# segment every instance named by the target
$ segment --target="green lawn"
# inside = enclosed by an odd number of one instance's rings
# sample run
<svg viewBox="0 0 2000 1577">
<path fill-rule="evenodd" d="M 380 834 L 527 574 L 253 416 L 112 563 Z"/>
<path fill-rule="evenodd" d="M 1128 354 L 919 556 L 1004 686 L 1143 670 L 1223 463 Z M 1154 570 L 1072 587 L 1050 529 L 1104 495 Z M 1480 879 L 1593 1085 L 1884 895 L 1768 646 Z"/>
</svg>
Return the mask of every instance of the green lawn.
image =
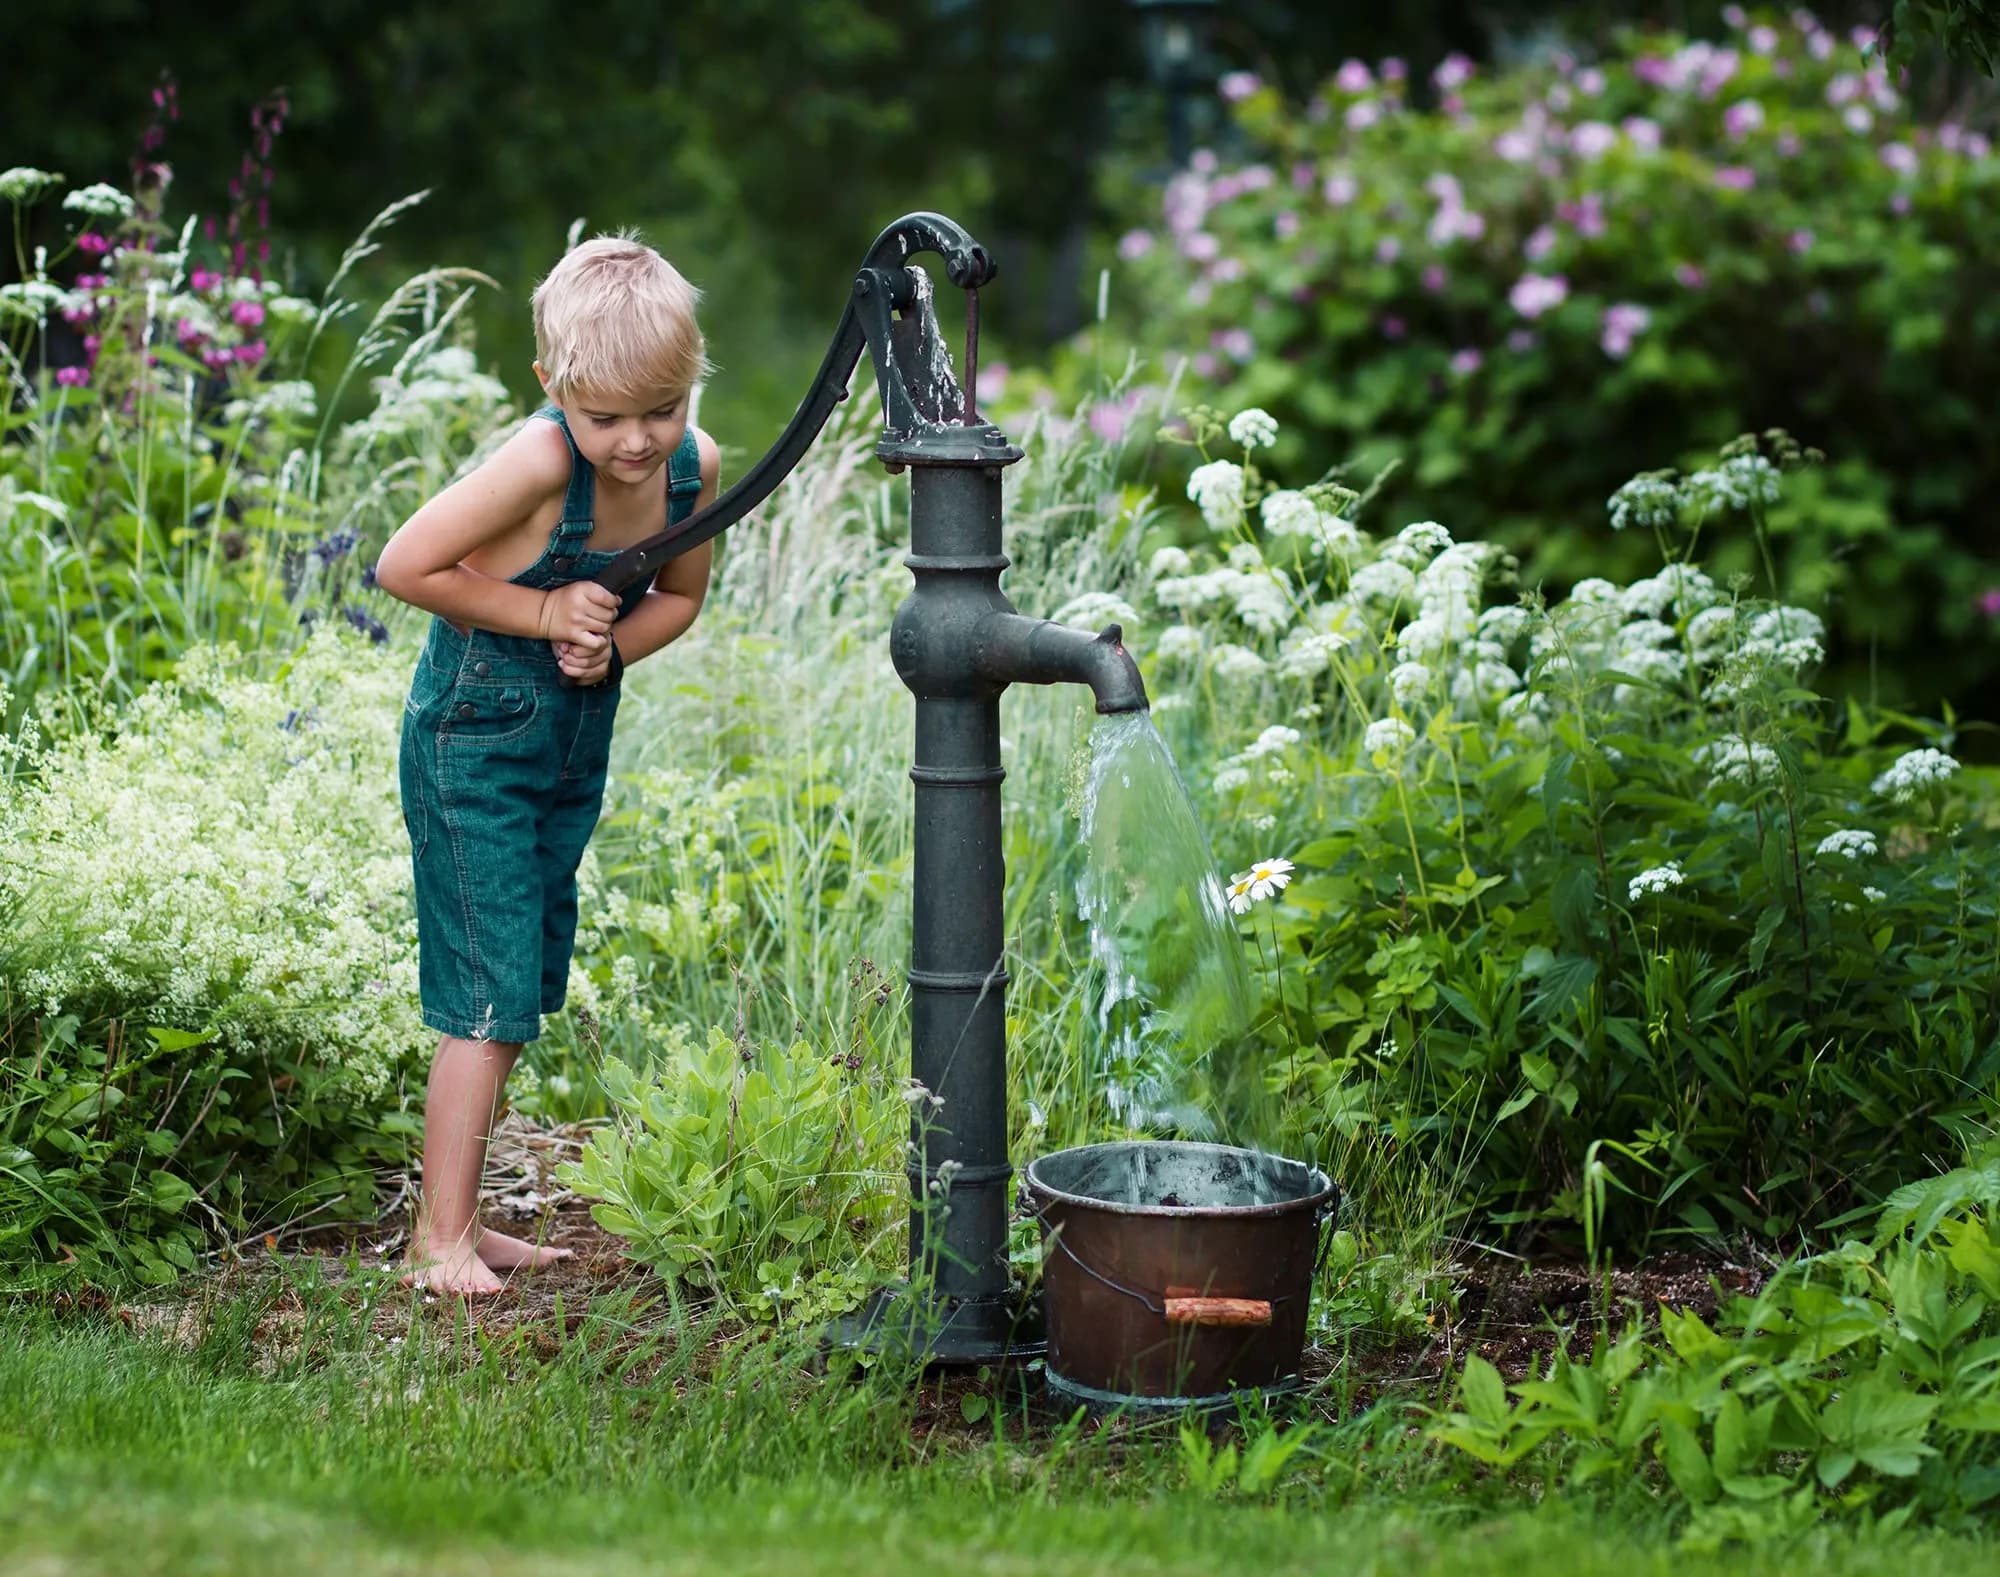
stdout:
<svg viewBox="0 0 2000 1577">
<path fill-rule="evenodd" d="M 1189 1487 L 1177 1437 L 1140 1438 L 1012 1412 L 968 1426 L 935 1392 L 887 1375 L 833 1381 L 807 1373 L 799 1353 L 768 1342 L 715 1346 L 709 1335 L 607 1301 L 506 1335 L 476 1332 L 425 1309 L 310 1291 L 273 1305 L 268 1293 L 215 1300 L 172 1341 L 101 1315 L 59 1317 L 17 1304 L 0 1333 L 0 1571 L 156 1573 L 618 1572 L 1037 1572 L 1255 1573 L 1263 1570 L 1674 1573 L 1693 1571 L 1953 1572 L 1998 1565 L 1988 1544 L 1833 1534 L 1787 1549 L 1690 1560 L 1638 1490 L 1613 1512 L 1484 1483 L 1416 1445 L 1388 1411 L 1326 1425 L 1268 1498 L 1211 1498 Z"/>
</svg>

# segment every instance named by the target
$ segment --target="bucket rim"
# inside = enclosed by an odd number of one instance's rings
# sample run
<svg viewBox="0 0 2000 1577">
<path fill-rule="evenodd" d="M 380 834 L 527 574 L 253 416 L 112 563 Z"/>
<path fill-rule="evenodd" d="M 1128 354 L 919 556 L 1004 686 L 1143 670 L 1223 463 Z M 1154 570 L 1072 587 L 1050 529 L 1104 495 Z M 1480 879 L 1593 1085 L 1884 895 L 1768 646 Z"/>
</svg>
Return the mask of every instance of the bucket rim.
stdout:
<svg viewBox="0 0 2000 1577">
<path fill-rule="evenodd" d="M 1321 1222 L 1338 1206 L 1339 1188 L 1325 1171 L 1295 1158 L 1242 1146 L 1200 1141 L 1162 1140 L 1114 1140 L 1067 1148 L 1033 1158 L 1023 1170 L 1023 1185 L 1038 1205 L 1056 1203 L 1119 1215 L 1143 1217 L 1236 1220 L 1282 1216 L 1310 1209 Z M 1157 1146 L 1189 1151 L 1269 1157 L 1303 1169 L 1314 1190 L 1288 1200 L 1253 1205 L 1136 1205 L 1070 1192 L 1047 1183 L 1037 1170 L 1046 1162 L 1095 1152 Z"/>
</svg>

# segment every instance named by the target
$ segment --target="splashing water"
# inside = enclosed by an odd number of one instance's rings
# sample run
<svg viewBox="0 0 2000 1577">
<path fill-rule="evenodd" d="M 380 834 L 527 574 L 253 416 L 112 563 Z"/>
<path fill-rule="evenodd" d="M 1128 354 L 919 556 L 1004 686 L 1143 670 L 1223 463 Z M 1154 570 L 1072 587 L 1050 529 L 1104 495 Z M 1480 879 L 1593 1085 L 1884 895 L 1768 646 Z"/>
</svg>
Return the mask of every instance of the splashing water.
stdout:
<svg viewBox="0 0 2000 1577">
<path fill-rule="evenodd" d="M 1277 1138 L 1276 1105 L 1265 1087 L 1262 1053 L 1249 1033 L 1252 997 L 1241 942 L 1199 822 L 1169 750 L 1146 712 L 1108 716 L 1096 724 L 1081 826 L 1089 860 L 1077 888 L 1079 916 L 1088 923 L 1092 956 L 1105 978 L 1099 1009 L 1099 1071 L 1113 1115 L 1134 1129 L 1170 1128 L 1188 1137 L 1267 1147 Z"/>
</svg>

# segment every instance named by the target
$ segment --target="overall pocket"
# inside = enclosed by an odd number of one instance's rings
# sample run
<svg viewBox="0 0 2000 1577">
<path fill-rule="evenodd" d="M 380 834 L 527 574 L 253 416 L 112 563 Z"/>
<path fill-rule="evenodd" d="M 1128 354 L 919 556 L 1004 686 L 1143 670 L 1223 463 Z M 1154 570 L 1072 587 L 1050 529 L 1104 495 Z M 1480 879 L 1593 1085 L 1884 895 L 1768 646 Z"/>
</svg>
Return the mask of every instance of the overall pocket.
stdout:
<svg viewBox="0 0 2000 1577">
<path fill-rule="evenodd" d="M 440 730 L 445 737 L 474 744 L 495 744 L 521 736 L 532 726 L 540 704 L 536 688 L 525 681 L 511 680 L 482 683 L 461 681 L 454 686 L 442 716 Z"/>
</svg>

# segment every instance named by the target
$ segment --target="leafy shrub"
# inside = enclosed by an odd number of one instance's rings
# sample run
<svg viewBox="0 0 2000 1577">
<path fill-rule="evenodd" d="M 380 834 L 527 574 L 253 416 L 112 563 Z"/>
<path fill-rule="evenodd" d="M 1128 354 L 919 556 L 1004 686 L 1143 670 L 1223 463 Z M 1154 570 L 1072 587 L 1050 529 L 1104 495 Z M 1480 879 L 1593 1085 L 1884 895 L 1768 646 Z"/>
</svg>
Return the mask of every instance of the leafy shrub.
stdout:
<svg viewBox="0 0 2000 1577">
<path fill-rule="evenodd" d="M 1599 1241 L 1636 1242 L 1659 1230 L 1784 1235 L 1882 1194 L 1992 1123 L 2000 1074 L 1991 791 L 1950 757 L 1951 727 L 1826 702 L 1809 688 L 1824 631 L 1816 612 L 1721 588 L 1686 554 L 1740 527 L 1754 542 L 1808 458 L 1779 435 L 1681 479 L 1647 475 L 1620 491 L 1616 505 L 1671 556 L 1659 572 L 1624 586 L 1587 578 L 1562 602 L 1508 601 L 1516 573 L 1507 554 L 1423 520 L 1377 539 L 1347 517 L 1377 506 L 1341 488 L 1275 489 L 1255 464 L 1277 435 L 1264 412 L 1241 412 L 1228 426 L 1244 462 L 1219 457 L 1223 423 L 1199 409 L 1189 419 L 1205 462 L 1189 479 L 1212 545 L 1158 550 L 1147 587 L 1115 587 L 1147 615 L 1134 644 L 1151 655 L 1155 714 L 1182 762 L 1201 761 L 1218 849 L 1247 871 L 1235 889 L 1258 946 L 1271 1074 L 1287 1091 L 1299 1145 L 1322 1155 L 1341 1137 L 1372 1130 L 1463 1180 L 1467 1202 L 1504 1219 L 1574 1222 Z M 1296 869 L 1257 882 L 1277 834 Z"/>
<path fill-rule="evenodd" d="M 1134 286 L 1123 292 L 1134 334 L 1236 405 L 1268 408 L 1286 424 L 1285 462 L 1303 475 L 1336 458 L 1370 475 L 1400 457 L 1383 498 L 1406 517 L 1469 521 L 1521 556 L 1528 584 L 1641 574 L 1645 545 L 1595 529 L 1605 495 L 1641 468 L 1711 451 L 1736 433 L 1782 423 L 1837 458 L 1769 512 L 1781 596 L 1828 611 L 1839 687 L 1924 703 L 1942 693 L 1972 701 L 2000 661 L 2000 584 L 1984 513 L 2000 478 L 1987 430 L 1988 365 L 2000 340 L 2000 164 L 1984 135 L 1953 122 L 1920 125 L 1881 62 L 1797 12 L 1751 21 L 1722 45 L 1635 34 L 1594 65 L 1562 55 L 1483 77 L 1458 56 L 1437 69 L 1435 109 L 1412 108 L 1401 72 L 1350 61 L 1302 111 L 1243 78 L 1235 111 L 1253 152 L 1233 167 L 1207 154 L 1167 185 L 1158 215 L 1139 214 L 1121 246 Z M 1746 542 L 1716 543 L 1709 567 L 1719 580 L 1758 567 Z"/>
<path fill-rule="evenodd" d="M 898 1248 L 908 1201 L 902 1176 L 911 1109 L 857 1051 L 824 1052 L 805 1042 L 755 1044 L 717 1027 L 699 1047 L 685 1030 L 668 1038 L 652 1071 L 641 1076 L 615 1057 L 606 1060 L 600 1076 L 615 1113 L 613 1125 L 594 1132 L 581 1158 L 561 1169 L 565 1181 L 590 1200 L 598 1224 L 630 1241 L 633 1253 L 664 1276 L 713 1292 L 746 1317 L 808 1323 L 852 1308 L 875 1285 L 881 1262 Z"/>
<path fill-rule="evenodd" d="M 1482 1358 L 1469 1357 L 1456 1385 L 1455 1410 L 1433 1423 L 1433 1437 L 1496 1467 L 1543 1467 L 1579 1487 L 1645 1478 L 1656 1462 L 1688 1520 L 1683 1538 L 1698 1546 L 1798 1532 L 1825 1516 L 1860 1516 L 1886 1532 L 1922 1520 L 1968 1531 L 1983 1528 L 2000 1481 L 2000 1163 L 1989 1155 L 1969 1166 L 1898 1190 L 1886 1201 L 1870 1238 L 1788 1264 L 1754 1296 L 1735 1296 L 1714 1322 L 1663 1309 L 1656 1335 L 1635 1321 L 1580 1362 L 1559 1351 L 1545 1374 L 1508 1386 Z"/>
<path fill-rule="evenodd" d="M 238 1233 L 346 1192 L 368 1199 L 368 1166 L 411 1130 L 381 1115 L 401 1105 L 403 1080 L 435 1041 L 418 1023 L 414 914 L 393 754 L 408 661 L 342 628 L 324 627 L 270 679 L 255 677 L 233 649 L 198 648 L 181 659 L 175 679 L 102 716 L 103 730 L 44 745 L 32 718 L 19 740 L 0 742 L 11 770 L 0 786 L 0 909 L 9 924 L 0 952 L 0 1261 L 70 1255 L 160 1279 L 187 1263 L 185 1221 Z"/>
</svg>

